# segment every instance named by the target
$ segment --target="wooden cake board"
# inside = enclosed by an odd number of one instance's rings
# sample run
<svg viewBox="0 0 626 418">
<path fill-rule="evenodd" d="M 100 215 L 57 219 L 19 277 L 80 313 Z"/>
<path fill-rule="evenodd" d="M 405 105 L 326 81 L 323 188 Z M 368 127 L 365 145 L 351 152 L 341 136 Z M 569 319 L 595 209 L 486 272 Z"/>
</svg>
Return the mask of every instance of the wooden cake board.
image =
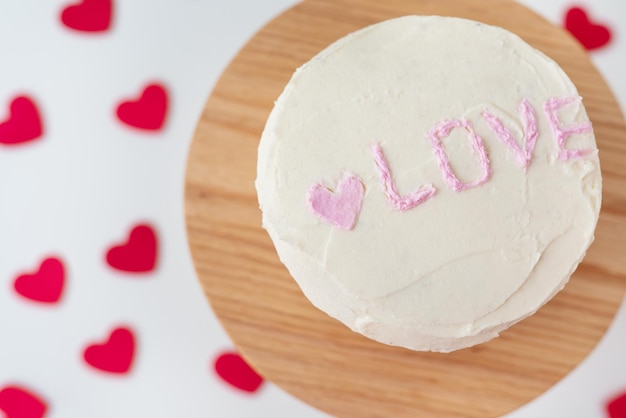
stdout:
<svg viewBox="0 0 626 418">
<path fill-rule="evenodd" d="M 210 304 L 237 347 L 250 364 L 268 379 L 309 404 L 337 417 L 493 417 L 502 415 L 534 399 L 556 383 L 581 362 L 603 336 L 621 301 L 626 287 L 626 263 L 622 260 L 626 237 L 626 128 L 620 109 L 611 92 L 584 51 L 571 36 L 516 2 L 505 0 L 306 0 L 269 23 L 242 49 L 223 74 L 207 102 L 193 137 L 186 174 L 186 221 L 190 247 L 199 278 Z M 349 33 L 373 23 L 409 14 L 459 16 L 506 28 L 558 62 L 578 87 L 595 130 L 604 178 L 603 206 L 594 245 L 566 288 L 535 315 L 508 330 L 492 342 L 449 354 L 414 352 L 377 343 L 355 333 L 312 306 L 280 262 L 268 236 L 263 229 L 254 186 L 258 142 L 268 114 L 294 70 L 336 40 Z"/>
</svg>

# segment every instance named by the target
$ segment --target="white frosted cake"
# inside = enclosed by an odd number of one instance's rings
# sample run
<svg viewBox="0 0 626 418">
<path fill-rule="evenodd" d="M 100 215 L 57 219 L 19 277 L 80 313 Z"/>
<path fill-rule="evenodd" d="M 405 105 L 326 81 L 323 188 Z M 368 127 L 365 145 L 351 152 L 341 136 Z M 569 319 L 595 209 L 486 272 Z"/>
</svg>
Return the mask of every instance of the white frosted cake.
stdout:
<svg viewBox="0 0 626 418">
<path fill-rule="evenodd" d="M 601 204 L 601 173 L 593 131 L 575 86 L 555 62 L 503 29 L 459 18 L 407 16 L 370 26 L 337 41 L 295 72 L 268 118 L 259 148 L 256 186 L 264 223 L 279 256 L 308 299 L 317 307 L 355 331 L 380 342 L 416 350 L 448 352 L 490 340 L 515 323 L 531 315 L 564 287 L 592 242 Z"/>
</svg>

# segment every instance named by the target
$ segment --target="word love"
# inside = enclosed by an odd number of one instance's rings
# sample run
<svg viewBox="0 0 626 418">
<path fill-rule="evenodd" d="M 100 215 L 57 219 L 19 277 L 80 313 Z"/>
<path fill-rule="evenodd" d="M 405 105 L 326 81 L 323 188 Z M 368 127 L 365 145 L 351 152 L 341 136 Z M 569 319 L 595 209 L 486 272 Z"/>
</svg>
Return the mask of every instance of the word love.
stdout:
<svg viewBox="0 0 626 418">
<path fill-rule="evenodd" d="M 429 130 L 427 136 L 431 144 L 444 180 L 452 190 L 459 192 L 483 185 L 491 179 L 492 171 L 490 159 L 483 140 L 474 129 L 472 123 L 465 119 L 444 120 Z M 320 184 L 312 185 L 307 198 L 309 209 L 323 220 L 341 229 L 350 230 L 354 228 L 361 209 L 364 190 L 363 182 L 354 174 L 345 174 L 334 193 Z M 537 124 L 537 112 L 525 98 L 518 108 L 523 129 L 522 138 L 516 139 L 514 134 L 504 125 L 498 116 L 488 110 L 483 111 L 481 115 L 497 138 L 513 156 L 519 166 L 525 171 L 531 163 L 539 134 Z M 582 98 L 571 96 L 548 99 L 543 105 L 543 110 L 550 126 L 558 152 L 558 159 L 564 161 L 583 158 L 596 150 L 588 149 L 566 149 L 567 140 L 573 135 L 580 134 L 592 131 L 591 123 L 587 122 L 565 126 L 559 115 L 560 109 L 569 105 L 580 104 Z M 411 210 L 435 196 L 438 190 L 431 184 L 423 185 L 409 195 L 401 195 L 398 191 L 388 163 L 379 144 L 373 143 L 372 149 L 375 165 L 387 199 L 396 210 L 403 211 Z M 442 141 L 456 128 L 462 128 L 467 132 L 470 145 L 481 168 L 481 175 L 473 181 L 465 182 L 461 181 L 453 170 Z"/>
<path fill-rule="evenodd" d="M 427 135 L 432 146 L 444 179 L 451 189 L 458 192 L 480 186 L 489 181 L 492 175 L 491 163 L 483 140 L 475 131 L 470 121 L 464 119 L 460 120 L 449 120 L 442 122 L 430 129 Z M 537 120 L 536 111 L 525 98 L 519 106 L 519 111 L 523 126 L 523 138 L 518 142 L 510 131 L 496 115 L 487 110 L 481 114 L 496 136 L 513 155 L 520 166 L 526 170 L 531 163 L 538 136 Z M 592 149 L 566 149 L 566 143 L 569 137 L 575 134 L 581 134 L 592 130 L 592 125 L 588 122 L 565 127 L 559 117 L 559 110 L 564 106 L 581 102 L 581 97 L 551 98 L 544 103 L 543 109 L 551 128 L 558 150 L 558 156 L 560 160 L 580 159 L 592 152 Z M 468 182 L 462 182 L 453 171 L 447 154 L 443 146 L 443 140 L 456 128 L 463 128 L 468 134 L 469 141 L 482 170 L 482 175 L 474 181 Z M 372 148 L 376 165 L 388 199 L 398 210 L 409 210 L 422 203 L 435 195 L 436 190 L 431 184 L 423 187 L 409 196 L 400 196 L 397 192 L 390 171 L 389 166 L 378 144 L 374 144 Z M 524 144 L 523 149 L 520 143 Z"/>
</svg>

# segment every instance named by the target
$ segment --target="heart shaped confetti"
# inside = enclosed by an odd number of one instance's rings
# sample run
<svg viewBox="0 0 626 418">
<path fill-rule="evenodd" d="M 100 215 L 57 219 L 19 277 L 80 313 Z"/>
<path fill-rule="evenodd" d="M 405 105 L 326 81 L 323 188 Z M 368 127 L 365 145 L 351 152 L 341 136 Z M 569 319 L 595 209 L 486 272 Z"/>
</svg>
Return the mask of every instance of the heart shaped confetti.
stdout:
<svg viewBox="0 0 626 418">
<path fill-rule="evenodd" d="M 43 418 L 48 408 L 46 404 L 41 397 L 22 387 L 18 386 L 6 386 L 0 390 L 0 411 L 4 412 L 8 418 Z"/>
<path fill-rule="evenodd" d="M 113 330 L 106 341 L 103 343 L 90 345 L 84 351 L 84 359 L 87 364 L 98 370 L 110 373 L 119 374 L 124 374 L 129 372 L 133 361 L 135 350 L 135 339 L 133 333 L 129 328 L 124 327 L 120 327 Z"/>
<path fill-rule="evenodd" d="M 43 135 L 43 129 L 40 114 L 34 100 L 26 96 L 20 96 L 15 98 L 11 101 L 9 117 L 4 121 L 0 123 L 0 144 L 10 145 L 14 145 L 32 141 L 39 138 Z"/>
<path fill-rule="evenodd" d="M 325 221 L 341 229 L 348 230 L 353 229 L 361 209 L 362 201 L 364 193 L 364 187 L 362 182 L 357 176 L 347 173 L 340 182 L 335 192 L 333 192 L 320 184 L 314 184 L 310 189 L 307 196 L 307 200 L 310 210 L 319 217 Z"/>
<path fill-rule="evenodd" d="M 626 392 L 614 398 L 607 404 L 606 408 L 610 418 L 626 418 Z"/>
<path fill-rule="evenodd" d="M 157 258 L 157 238 L 154 229 L 148 225 L 137 225 L 132 229 L 126 242 L 122 244 L 114 246 L 107 251 L 106 258 L 107 263 L 112 267 L 118 270 L 131 273 L 143 273 L 152 271 L 155 267 Z"/>
<path fill-rule="evenodd" d="M 608 27 L 602 24 L 594 23 L 590 20 L 586 11 L 579 7 L 572 7 L 566 12 L 565 21 L 565 28 L 588 50 L 594 50 L 606 46 L 611 40 L 612 35 Z"/>
<path fill-rule="evenodd" d="M 113 7 L 112 0 L 84 0 L 80 3 L 71 5 L 63 9 L 61 16 L 61 20 L 64 25 L 71 29 L 83 32 L 103 32 L 108 30 L 111 26 Z"/>
<path fill-rule="evenodd" d="M 132 127 L 150 131 L 156 131 L 161 129 L 164 124 L 168 107 L 168 96 L 165 87 L 159 84 L 149 84 L 142 92 L 138 99 L 122 102 L 117 108 L 116 114 L 120 121 Z"/>
<path fill-rule="evenodd" d="M 217 374 L 226 382 L 236 388 L 246 392 L 253 393 L 257 391 L 265 380 L 249 366 L 239 354 L 232 352 L 226 352 L 218 356 L 214 364 L 214 368 Z"/>
<path fill-rule="evenodd" d="M 53 304 L 59 301 L 62 293 L 65 277 L 65 270 L 62 261 L 58 258 L 47 258 L 40 264 L 39 268 L 35 273 L 19 275 L 14 282 L 14 287 L 17 293 L 26 298 L 37 302 Z"/>
</svg>

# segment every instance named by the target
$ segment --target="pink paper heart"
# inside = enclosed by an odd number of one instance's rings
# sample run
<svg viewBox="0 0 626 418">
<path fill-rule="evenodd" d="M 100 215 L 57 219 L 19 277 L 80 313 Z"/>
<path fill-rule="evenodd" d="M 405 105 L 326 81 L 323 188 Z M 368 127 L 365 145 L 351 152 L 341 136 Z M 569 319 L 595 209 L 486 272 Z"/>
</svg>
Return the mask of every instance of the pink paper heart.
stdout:
<svg viewBox="0 0 626 418">
<path fill-rule="evenodd" d="M 118 270 L 131 273 L 144 273 L 154 271 L 157 259 L 157 237 L 154 228 L 149 225 L 140 224 L 132 228 L 126 243 L 113 246 L 106 252 L 106 261 L 112 267 Z"/>
<path fill-rule="evenodd" d="M 608 402 L 606 406 L 606 410 L 610 418 L 622 418 L 626 417 L 626 392 L 623 392 L 612 399 Z"/>
<path fill-rule="evenodd" d="M 310 188 L 307 196 L 307 200 L 310 210 L 316 215 L 325 221 L 338 228 L 346 230 L 353 230 L 360 212 L 364 193 L 364 185 L 360 178 L 355 175 L 350 173 L 346 173 L 338 185 L 335 192 L 332 191 L 320 184 L 315 184 Z"/>
<path fill-rule="evenodd" d="M 65 7 L 61 14 L 61 21 L 68 28 L 83 32 L 103 32 L 108 30 L 111 24 L 113 7 L 112 0 L 83 0 L 82 2 Z"/>
<path fill-rule="evenodd" d="M 237 388 L 246 392 L 253 393 L 259 390 L 264 380 L 254 369 L 252 369 L 238 353 L 231 352 L 227 352 L 221 354 L 215 361 L 214 367 L 216 372 L 224 381 Z"/>
<path fill-rule="evenodd" d="M 17 293 L 26 298 L 37 302 L 53 304 L 60 300 L 63 289 L 65 277 L 65 270 L 62 262 L 59 258 L 52 257 L 44 259 L 37 271 L 33 273 L 21 274 L 14 282 L 14 287 Z"/>
<path fill-rule="evenodd" d="M 168 96 L 166 88 L 160 84 L 149 84 L 141 93 L 140 97 L 135 100 L 124 101 L 118 106 L 116 111 L 118 119 L 129 126 L 149 131 L 157 131 L 162 129 L 166 118 L 168 106 Z"/>
<path fill-rule="evenodd" d="M 129 329 L 125 327 L 120 327 L 112 331 L 105 342 L 88 346 L 84 351 L 83 356 L 86 363 L 98 370 L 116 374 L 124 374 L 128 373 L 131 367 L 135 350 L 135 340 L 133 332 Z"/>
<path fill-rule="evenodd" d="M 10 116 L 4 121 L 0 121 L 0 144 L 11 145 L 19 144 L 35 140 L 39 138 L 43 135 L 43 129 L 40 115 L 35 101 L 27 96 L 19 96 L 12 100 L 10 106 Z"/>
<path fill-rule="evenodd" d="M 41 397 L 25 388 L 17 386 L 8 386 L 0 389 L 0 412 L 4 412 L 7 418 L 43 418 L 46 414 L 48 408 L 47 404 Z"/>
<path fill-rule="evenodd" d="M 579 7 L 572 7 L 566 12 L 565 19 L 565 28 L 588 50 L 594 50 L 606 46 L 611 40 L 612 34 L 609 28 L 605 25 L 593 22 L 586 11 Z"/>
</svg>

